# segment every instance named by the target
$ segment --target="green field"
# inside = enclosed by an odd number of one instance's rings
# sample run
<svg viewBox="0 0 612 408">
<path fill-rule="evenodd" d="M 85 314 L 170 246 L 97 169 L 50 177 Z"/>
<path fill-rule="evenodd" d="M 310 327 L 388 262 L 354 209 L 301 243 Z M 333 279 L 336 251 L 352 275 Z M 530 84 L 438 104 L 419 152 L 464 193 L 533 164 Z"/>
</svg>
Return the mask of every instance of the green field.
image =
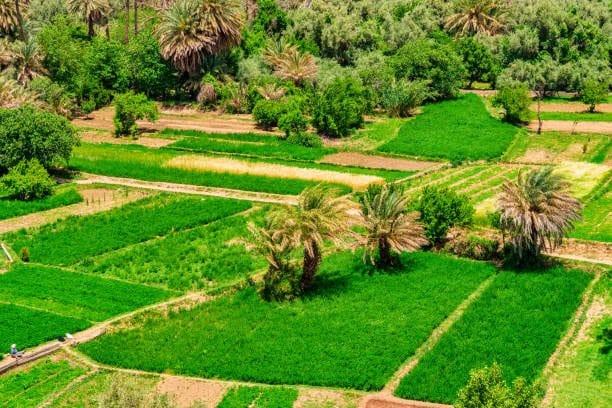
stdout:
<svg viewBox="0 0 612 408">
<path fill-rule="evenodd" d="M 487 160 L 500 157 L 512 142 L 518 131 L 516 127 L 502 122 L 492 117 L 487 111 L 481 98 L 473 94 L 467 94 L 457 99 L 424 106 L 422 114 L 404 124 L 395 138 L 377 149 L 382 152 L 427 158 L 438 158 L 459 161 Z"/>
<path fill-rule="evenodd" d="M 17 251 L 24 247 L 29 249 L 32 261 L 51 265 L 69 265 L 93 256 L 151 239 L 170 232 L 211 222 L 252 207 L 249 202 L 214 198 L 204 198 L 191 196 L 175 196 L 168 194 L 155 195 L 110 211 L 84 217 L 71 217 L 31 230 L 23 230 L 7 234 L 3 237 Z"/>
<path fill-rule="evenodd" d="M 298 398 L 298 393 L 297 389 L 272 387 L 255 387 L 241 386 L 230 389 L 226 394 L 221 402 L 216 408 L 292 408 L 294 401 Z"/>
<path fill-rule="evenodd" d="M 458 391 L 467 382 L 470 370 L 497 362 L 502 366 L 506 380 L 510 381 L 520 375 L 531 381 L 536 379 L 568 327 L 570 319 L 581 301 L 582 292 L 593 277 L 585 273 L 558 268 L 543 272 L 503 273 L 498 276 L 490 287 L 478 298 L 430 351 L 420 360 L 418 364 L 401 382 L 395 394 L 403 398 L 449 403 L 454 402 Z"/>
<path fill-rule="evenodd" d="M 279 304 L 263 302 L 251 288 L 184 312 L 171 314 L 168 319 L 151 319 L 130 330 L 119 331 L 78 347 L 83 351 L 103 363 L 157 372 L 171 372 L 198 376 L 282 384 L 305 384 L 346 387 L 367 390 L 380 389 L 405 359 L 413 353 L 439 323 L 488 276 L 495 272 L 493 266 L 429 253 L 406 254 L 404 258 L 406 269 L 402 273 L 369 275 L 362 272 L 363 268 L 359 255 L 343 253 L 331 256 L 324 261 L 317 287 L 310 295 L 293 303 Z M 126 352 L 124 344 L 138 345 Z"/>
<path fill-rule="evenodd" d="M 66 191 L 58 192 L 52 195 L 38 200 L 28 201 L 23 201 L 6 198 L 0 198 L 0 220 L 2 220 L 25 215 L 32 213 L 43 211 L 78 203 L 83 201 L 82 197 L 74 188 Z"/>
<path fill-rule="evenodd" d="M 571 233 L 571 237 L 580 239 L 607 242 L 612 242 L 612 219 L 611 215 L 612 207 L 612 192 L 608 189 L 599 196 L 588 202 L 582 212 L 583 222 L 578 223 L 575 230 Z"/>
</svg>

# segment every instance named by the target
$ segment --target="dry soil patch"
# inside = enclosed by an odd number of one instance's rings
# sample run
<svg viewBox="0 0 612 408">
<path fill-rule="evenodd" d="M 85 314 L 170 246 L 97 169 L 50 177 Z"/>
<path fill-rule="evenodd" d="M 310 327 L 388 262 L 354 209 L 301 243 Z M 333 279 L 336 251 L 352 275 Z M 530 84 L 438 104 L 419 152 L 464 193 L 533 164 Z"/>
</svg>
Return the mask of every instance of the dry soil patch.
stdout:
<svg viewBox="0 0 612 408">
<path fill-rule="evenodd" d="M 225 383 L 210 381 L 204 381 L 172 376 L 165 376 L 157 385 L 157 391 L 163 394 L 168 394 L 171 398 L 178 406 L 187 408 L 193 406 L 194 403 L 198 402 L 203 404 L 207 407 L 216 407 L 221 401 L 229 385 Z"/>
<path fill-rule="evenodd" d="M 612 134 L 612 122 L 579 122 L 556 120 L 544 120 L 542 127 L 542 131 L 555 131 L 568 132 L 589 133 Z M 538 127 L 538 121 L 531 121 L 528 126 L 528 130 L 536 131 Z"/>
<path fill-rule="evenodd" d="M 362 167 L 368 168 L 404 171 L 421 171 L 430 168 L 439 164 L 438 162 L 433 162 L 412 160 L 364 154 L 352 152 L 342 152 L 325 156 L 319 163 L 335 164 L 336 165 Z"/>
<path fill-rule="evenodd" d="M 550 103 L 543 102 L 541 105 L 541 112 L 557 112 L 580 113 L 584 113 L 588 112 L 588 105 L 579 102 L 557 103 Z M 608 113 L 612 112 L 612 104 L 598 104 L 596 107 L 596 111 L 599 112 Z M 537 103 L 533 103 L 530 108 L 533 112 L 537 111 Z"/>
</svg>

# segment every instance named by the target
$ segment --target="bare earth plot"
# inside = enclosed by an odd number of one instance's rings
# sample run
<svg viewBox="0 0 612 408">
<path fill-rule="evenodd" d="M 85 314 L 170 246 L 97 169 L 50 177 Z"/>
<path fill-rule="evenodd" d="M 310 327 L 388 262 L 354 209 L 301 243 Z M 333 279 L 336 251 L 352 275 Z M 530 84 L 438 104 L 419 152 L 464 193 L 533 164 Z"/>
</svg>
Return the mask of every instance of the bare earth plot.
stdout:
<svg viewBox="0 0 612 408">
<path fill-rule="evenodd" d="M 369 155 L 353 152 L 342 152 L 326 156 L 318 162 L 322 163 L 346 166 L 352 166 L 368 168 L 392 170 L 405 171 L 421 171 L 439 165 L 439 162 L 421 161 L 387 157 L 383 156 Z"/>
<path fill-rule="evenodd" d="M 612 122 L 578 122 L 558 120 L 543 120 L 542 131 L 551 131 L 574 132 L 597 133 L 603 133 L 608 134 L 612 133 Z M 538 127 L 538 121 L 531 121 L 527 127 L 530 131 L 537 131 Z"/>
<path fill-rule="evenodd" d="M 559 103 L 555 103 L 545 102 L 541 104 L 541 112 L 556 112 L 579 113 L 584 112 L 588 110 L 588 106 L 583 103 L 577 102 Z M 596 107 L 596 111 L 606 113 L 612 112 L 612 104 L 603 103 L 605 104 L 598 104 Z M 537 111 L 537 104 L 532 104 L 529 108 L 533 111 Z"/>
</svg>

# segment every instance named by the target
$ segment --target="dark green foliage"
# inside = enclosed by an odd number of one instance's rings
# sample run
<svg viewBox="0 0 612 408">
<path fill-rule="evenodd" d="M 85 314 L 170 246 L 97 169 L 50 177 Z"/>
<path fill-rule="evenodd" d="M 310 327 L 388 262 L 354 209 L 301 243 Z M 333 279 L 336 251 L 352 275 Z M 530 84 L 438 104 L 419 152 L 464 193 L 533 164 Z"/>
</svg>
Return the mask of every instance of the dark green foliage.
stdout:
<svg viewBox="0 0 612 408">
<path fill-rule="evenodd" d="M 521 83 L 513 87 L 504 87 L 500 89 L 493 99 L 493 104 L 502 107 L 504 110 L 504 121 L 512 123 L 517 123 L 528 122 L 530 115 L 530 106 L 532 102 L 527 86 Z"/>
<path fill-rule="evenodd" d="M 60 207 L 81 202 L 83 199 L 81 195 L 75 190 L 72 189 L 64 192 L 58 192 L 52 195 L 39 200 L 27 202 L 6 198 L 0 198 L 0 220 L 16 217 L 28 214 Z"/>
<path fill-rule="evenodd" d="M 457 49 L 462 59 L 467 72 L 468 87 L 472 86 L 473 82 L 477 81 L 488 82 L 494 82 L 497 68 L 496 62 L 493 56 L 487 47 L 479 42 L 473 37 L 465 37 L 458 42 Z"/>
<path fill-rule="evenodd" d="M 488 265 L 434 254 L 417 252 L 403 255 L 406 271 L 390 274 L 364 274 L 360 256 L 347 252 L 325 257 L 315 286 L 308 296 L 289 303 L 269 303 L 260 299 L 253 288 L 207 303 L 189 311 L 174 313 L 167 319 L 149 319 L 140 327 L 111 334 L 81 345 L 80 349 L 103 363 L 158 372 L 172 372 L 184 374 L 280 384 L 307 384 L 343 387 L 370 390 L 382 388 L 394 372 L 419 346 L 451 311 L 488 276 L 494 272 L 494 268 Z M 173 346 L 167 347 L 167 338 L 172 338 Z"/>
<path fill-rule="evenodd" d="M 403 125 L 397 136 L 389 142 L 381 146 L 378 150 L 391 153 L 432 158 L 441 158 L 460 161 L 490 159 L 501 156 L 514 139 L 517 132 L 516 128 L 491 117 L 479 96 L 468 94 L 458 99 L 425 106 L 422 113 L 412 120 Z"/>
<path fill-rule="evenodd" d="M 493 407 L 516 408 L 534 408 L 539 407 L 539 401 L 542 395 L 543 390 L 540 385 L 529 385 L 522 376 L 513 381 L 513 387 L 508 387 L 504 381 L 501 367 L 495 363 L 490 367 L 486 366 L 480 369 L 475 369 L 470 372 L 470 378 L 467 385 L 459 391 L 458 397 L 457 401 L 452 405 L 456 408 L 482 408 Z"/>
<path fill-rule="evenodd" d="M 147 99 L 146 95 L 142 94 L 135 94 L 131 91 L 121 94 L 115 95 L 113 103 L 115 108 L 115 115 L 113 120 L 115 128 L 115 136 L 119 137 L 125 135 L 136 136 L 138 132 L 136 121 L 145 118 L 149 121 L 154 121 L 158 119 L 159 114 L 157 106 L 155 103 Z"/>
<path fill-rule="evenodd" d="M 422 191 L 415 205 L 415 209 L 421 213 L 420 219 L 425 225 L 425 233 L 428 239 L 434 244 L 438 244 L 445 240 L 447 234 L 450 228 L 458 226 L 469 226 L 472 222 L 472 217 L 475 211 L 468 196 L 464 195 L 459 195 L 454 191 L 447 188 L 442 188 L 434 186 L 427 186 Z"/>
<path fill-rule="evenodd" d="M 267 38 L 276 36 L 284 31 L 289 22 L 285 11 L 278 6 L 277 1 L 273 0 L 256 0 L 257 11 L 256 15 L 248 28 L 243 31 L 243 40 L 241 46 L 247 56 L 257 54 L 260 49 L 265 45 Z"/>
<path fill-rule="evenodd" d="M 396 117 L 407 117 L 413 114 L 415 109 L 428 97 L 429 90 L 428 85 L 429 81 L 410 81 L 403 79 L 386 87 L 382 94 L 381 101 L 381 105 L 386 111 L 388 115 Z"/>
<path fill-rule="evenodd" d="M 291 388 L 267 387 L 258 387 L 240 386 L 229 389 L 220 403 L 216 408 L 292 408 L 294 402 L 298 396 L 298 390 Z"/>
<path fill-rule="evenodd" d="M 0 174 L 15 166 L 21 161 L 36 159 L 46 168 L 56 165 L 66 164 L 70 157 L 73 147 L 79 144 L 78 138 L 74 129 L 68 120 L 61 116 L 37 110 L 29 105 L 13 109 L 0 109 L 0 163 Z"/>
<path fill-rule="evenodd" d="M 19 162 L 16 166 L 10 168 L 8 173 L 0 178 L 0 187 L 7 192 L 10 197 L 25 201 L 44 198 L 52 193 L 55 182 L 48 173 L 46 169 L 35 158 L 31 160 Z"/>
<path fill-rule="evenodd" d="M 430 352 L 420 359 L 419 363 L 401 382 L 395 394 L 403 398 L 449 403 L 454 402 L 458 392 L 468 381 L 470 370 L 492 364 L 495 360 L 504 367 L 504 379 L 510 382 L 520 376 L 531 382 L 537 378 L 566 330 L 574 312 L 580 303 L 582 294 L 592 277 L 586 273 L 555 268 L 544 272 L 505 272 L 496 277 L 494 282 L 466 311 L 460 319 L 443 336 Z"/>
<path fill-rule="evenodd" d="M 28 246 L 32 256 L 32 260 L 41 263 L 60 265 L 73 264 L 86 258 L 151 239 L 159 235 L 213 221 L 243 210 L 250 207 L 250 203 L 216 198 L 185 197 L 162 194 L 157 196 L 140 200 L 110 211 L 84 217 L 72 217 L 49 224 L 34 230 L 23 230 L 5 235 L 6 240 L 16 249 Z"/>
<path fill-rule="evenodd" d="M 589 106 L 589 112 L 594 112 L 597 104 L 600 103 L 605 102 L 608 96 L 609 86 L 608 82 L 599 81 L 591 79 L 588 79 L 583 82 L 580 92 L 581 101 Z"/>
<path fill-rule="evenodd" d="M 115 93 L 127 92 L 130 84 L 128 66 L 128 59 L 126 54 L 124 45 L 115 41 L 108 41 L 101 37 L 95 37 L 91 43 L 83 51 L 83 66 L 80 75 L 82 98 L 93 99 L 96 101 L 96 106 L 99 107 L 109 104 L 113 98 L 112 95 Z"/>
<path fill-rule="evenodd" d="M 466 237 L 459 237 L 455 238 L 446 244 L 444 250 L 459 256 L 473 259 L 486 261 L 491 260 L 498 259 L 499 257 L 500 242 L 498 240 L 481 237 L 474 235 L 469 235 Z"/>
<path fill-rule="evenodd" d="M 22 247 L 20 250 L 19 255 L 20 259 L 24 262 L 30 262 L 30 253 L 28 248 L 26 247 Z"/>
<path fill-rule="evenodd" d="M 173 293 L 159 289 L 78 273 L 63 270 L 54 268 L 31 265 L 17 265 L 8 272 L 0 275 L 0 284 L 3 289 L 0 294 L 0 302 L 11 302 L 21 306 L 40 309 L 63 315 L 86 320 L 99 322 L 109 318 L 171 297 Z"/>
<path fill-rule="evenodd" d="M 15 344 L 21 349 L 38 345 L 46 341 L 52 340 L 67 333 L 74 333 L 86 329 L 92 324 L 85 320 L 64 316 L 57 314 L 19 306 L 12 304 L 0 303 L 0 353 L 8 353 L 10 349 L 11 344 Z M 23 285 L 26 283 L 22 282 L 19 284 Z"/>
<path fill-rule="evenodd" d="M 334 137 L 339 137 L 348 135 L 355 130 L 363 126 L 364 122 L 364 116 L 367 106 L 366 90 L 357 80 L 350 78 L 336 78 L 319 96 L 315 108 L 313 120 L 313 124 L 319 133 Z"/>
<path fill-rule="evenodd" d="M 262 99 L 257 102 L 253 108 L 252 112 L 253 118 L 258 125 L 265 129 L 270 129 L 277 126 L 280 116 L 282 115 L 281 110 L 281 102 L 274 100 L 268 100 Z"/>
<path fill-rule="evenodd" d="M 391 59 L 391 65 L 394 70 L 397 79 L 405 78 L 412 81 L 419 80 L 429 81 L 429 100 L 443 100 L 457 96 L 466 74 L 461 58 L 450 44 L 437 42 L 432 40 L 421 39 L 416 41 L 407 42 Z"/>
<path fill-rule="evenodd" d="M 305 147 L 310 148 L 323 148 L 323 142 L 319 136 L 315 134 L 311 133 L 303 132 L 294 133 L 287 137 L 286 141 L 291 144 Z"/>
<path fill-rule="evenodd" d="M 278 127 L 285 132 L 285 136 L 289 137 L 292 135 L 297 135 L 301 133 L 305 132 L 308 126 L 308 120 L 304 116 L 299 110 L 294 110 L 284 114 L 279 118 L 278 123 Z"/>
</svg>

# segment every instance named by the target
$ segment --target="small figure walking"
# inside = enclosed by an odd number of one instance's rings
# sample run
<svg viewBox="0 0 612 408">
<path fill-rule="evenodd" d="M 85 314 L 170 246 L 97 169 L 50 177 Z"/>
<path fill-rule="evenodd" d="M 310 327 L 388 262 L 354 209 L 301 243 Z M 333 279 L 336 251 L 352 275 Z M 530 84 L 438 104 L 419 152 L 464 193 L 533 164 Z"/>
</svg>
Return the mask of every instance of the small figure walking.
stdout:
<svg viewBox="0 0 612 408">
<path fill-rule="evenodd" d="M 11 347 L 10 353 L 13 358 L 15 358 L 22 357 L 24 353 L 22 352 L 24 351 L 19 351 L 16 346 L 16 344 L 12 344 Z"/>
</svg>

